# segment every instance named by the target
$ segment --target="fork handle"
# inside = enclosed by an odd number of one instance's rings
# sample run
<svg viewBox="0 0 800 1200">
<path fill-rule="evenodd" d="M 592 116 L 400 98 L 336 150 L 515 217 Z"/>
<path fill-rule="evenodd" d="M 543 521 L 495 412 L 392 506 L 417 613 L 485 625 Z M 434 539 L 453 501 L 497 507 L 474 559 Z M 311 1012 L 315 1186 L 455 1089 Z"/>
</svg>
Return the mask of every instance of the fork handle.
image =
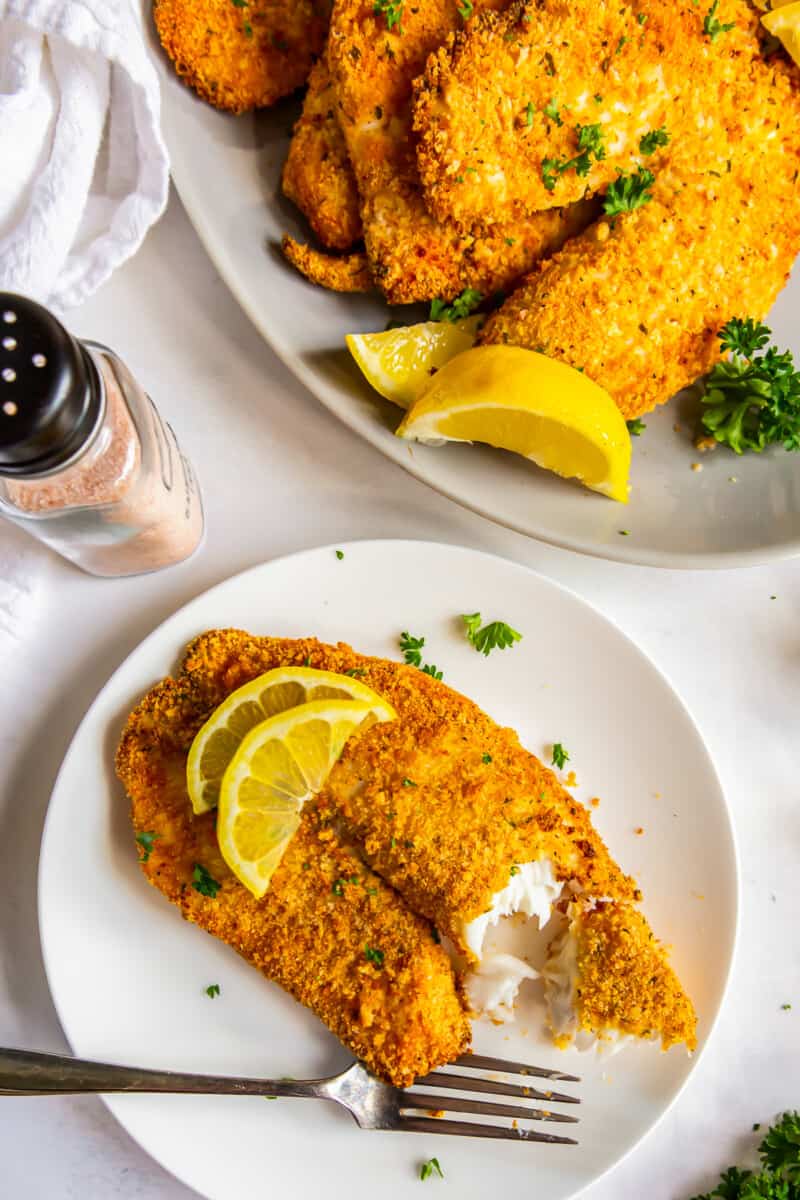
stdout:
<svg viewBox="0 0 800 1200">
<path fill-rule="evenodd" d="M 332 1099 L 327 1080 L 271 1080 L 204 1075 L 134 1068 L 95 1062 L 58 1055 L 23 1050 L 0 1048 L 0 1096 L 60 1095 L 82 1093 L 169 1093 L 286 1096 Z"/>
</svg>

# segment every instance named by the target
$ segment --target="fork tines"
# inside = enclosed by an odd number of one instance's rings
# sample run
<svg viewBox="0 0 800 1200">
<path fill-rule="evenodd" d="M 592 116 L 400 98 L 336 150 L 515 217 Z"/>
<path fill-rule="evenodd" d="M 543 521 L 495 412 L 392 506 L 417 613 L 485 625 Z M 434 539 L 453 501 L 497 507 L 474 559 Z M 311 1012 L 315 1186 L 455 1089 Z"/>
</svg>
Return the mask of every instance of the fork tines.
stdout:
<svg viewBox="0 0 800 1200">
<path fill-rule="evenodd" d="M 575 1123 L 579 1118 L 551 1111 L 549 1105 L 553 1103 L 579 1104 L 579 1098 L 572 1095 L 463 1074 L 436 1071 L 417 1081 L 417 1085 L 441 1089 L 438 1093 L 404 1091 L 400 1093 L 400 1127 L 409 1131 L 575 1145 L 575 1140 L 517 1126 L 519 1121 L 533 1121 Z M 463 1055 L 453 1064 L 462 1067 L 551 1080 L 580 1082 L 578 1077 L 560 1072 L 478 1055 Z M 460 1113 L 511 1119 L 514 1125 L 479 1124 L 469 1121 L 450 1120 L 438 1116 L 418 1117 L 406 1110 L 425 1110 L 429 1112 Z M 545 1101 L 549 1107 L 531 1108 L 506 1103 L 458 1096 L 443 1096 L 442 1092 L 453 1091 Z"/>
</svg>

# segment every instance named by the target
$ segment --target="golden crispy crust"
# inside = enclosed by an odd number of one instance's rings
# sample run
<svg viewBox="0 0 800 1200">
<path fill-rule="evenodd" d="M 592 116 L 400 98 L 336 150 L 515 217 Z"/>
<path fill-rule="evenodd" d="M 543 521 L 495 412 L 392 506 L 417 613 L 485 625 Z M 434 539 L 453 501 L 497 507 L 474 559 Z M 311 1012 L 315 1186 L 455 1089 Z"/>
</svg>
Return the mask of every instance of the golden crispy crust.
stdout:
<svg viewBox="0 0 800 1200">
<path fill-rule="evenodd" d="M 638 146 L 642 135 L 665 126 L 674 145 L 696 125 L 700 87 L 717 56 L 738 53 L 735 37 L 712 44 L 702 31 L 704 12 L 687 0 L 636 0 L 631 4 L 602 0 L 581 7 L 562 0 L 517 0 L 506 12 L 481 14 L 429 59 L 424 75 L 417 83 L 413 126 L 419 135 L 418 164 L 428 206 L 436 216 L 463 224 L 515 220 L 603 189 L 620 171 L 629 172 L 645 159 Z M 543 160 L 571 161 L 578 155 L 580 126 L 601 126 L 604 158 L 591 157 L 588 171 L 567 170 L 547 189 Z M 648 166 L 658 170 L 664 151 L 645 158 Z M 555 102 L 558 120 L 544 111 Z"/>
<path fill-rule="evenodd" d="M 339 256 L 329 254 L 297 241 L 288 234 L 282 237 L 282 252 L 289 262 L 311 282 L 330 290 L 347 293 L 362 293 L 372 291 L 374 286 L 366 253 L 358 251 Z"/>
<path fill-rule="evenodd" d="M 282 176 L 282 191 L 303 213 L 321 244 L 328 249 L 345 251 L 362 238 L 358 193 L 344 138 L 336 113 L 336 97 L 324 55 L 314 66 L 310 75 L 302 113 L 295 126 Z"/>
<path fill-rule="evenodd" d="M 456 0 L 421 0 L 403 6 L 402 31 L 387 28 L 386 14 L 375 12 L 372 0 L 338 0 L 333 13 L 327 58 L 340 104 L 339 115 L 359 189 L 365 241 L 375 281 L 391 304 L 452 297 L 469 287 L 486 294 L 509 287 L 538 261 L 591 220 L 591 211 L 584 208 L 542 214 L 524 222 L 497 226 L 488 237 L 437 222 L 427 211 L 422 197 L 411 130 L 412 79 L 423 69 L 427 56 L 461 23 Z M 479 0 L 476 8 L 499 4 L 505 0 Z"/>
<path fill-rule="evenodd" d="M 185 771 L 187 753 L 194 736 L 217 702 L 234 685 L 238 672 L 230 658 L 231 642 L 222 638 L 217 656 L 209 643 L 203 669 L 154 686 L 129 717 L 116 756 L 117 772 L 129 795 L 134 831 L 157 833 L 148 861 L 141 863 L 146 879 L 180 909 L 182 915 L 235 948 L 244 958 L 318 1015 L 352 1052 L 380 1076 L 402 1087 L 461 1053 L 469 1043 L 469 1028 L 448 958 L 433 937 L 429 923 L 416 916 L 346 845 L 309 805 L 263 900 L 256 900 L 228 870 L 217 845 L 214 813 L 193 817 L 186 790 Z M 201 864 L 220 885 L 216 897 L 201 895 L 192 885 L 195 864 Z M 384 952 L 383 966 L 379 970 L 365 955 L 365 946 Z M 336 880 L 341 880 L 341 896 L 332 891 Z"/>
<path fill-rule="evenodd" d="M 595 908 L 574 913 L 569 932 L 576 938 L 578 974 L 576 1006 L 580 1028 L 594 1032 L 611 1029 L 641 1038 L 660 1034 L 663 1050 L 684 1041 L 690 1051 L 696 1047 L 696 1015 L 693 1005 L 668 962 L 665 948 L 655 937 L 645 917 L 638 909 L 626 904 L 598 904 Z"/>
<path fill-rule="evenodd" d="M 154 0 L 153 15 L 160 41 L 181 79 L 203 99 L 218 108 L 237 113 L 269 105 L 304 84 L 314 60 L 323 51 L 330 15 L 330 0 L 249 0 L 245 6 L 237 6 L 230 0 L 204 0 L 200 5 L 186 0 Z"/>
<path fill-rule="evenodd" d="M 765 317 L 785 281 L 800 247 L 800 74 L 780 56 L 763 61 L 754 34 L 740 35 L 741 53 L 709 87 L 709 111 L 715 114 L 696 138 L 686 136 L 664 164 L 653 189 L 654 200 L 637 210 L 600 223 L 569 243 L 537 273 L 531 275 L 481 330 L 480 342 L 528 346 L 579 367 L 611 393 L 626 419 L 646 413 L 707 371 L 720 356 L 718 330 L 733 316 Z"/>
<path fill-rule="evenodd" d="M 554 774 L 521 746 L 513 730 L 501 728 L 468 699 L 413 667 L 360 655 L 344 644 L 329 646 L 312 639 L 293 640 L 253 637 L 233 629 L 204 633 L 189 646 L 183 668 L 197 689 L 205 691 L 210 682 L 209 707 L 218 703 L 233 689 L 275 665 L 304 664 L 338 672 L 360 670 L 360 678 L 395 706 L 399 720 L 375 727 L 347 745 L 317 801 L 320 813 L 342 821 L 374 869 L 469 956 L 463 941 L 463 925 L 489 908 L 493 895 L 507 885 L 512 865 L 548 856 L 559 879 L 570 880 L 586 894 L 632 900 L 640 895 L 633 880 L 621 873 L 591 823 L 588 811 L 561 786 Z"/>
</svg>

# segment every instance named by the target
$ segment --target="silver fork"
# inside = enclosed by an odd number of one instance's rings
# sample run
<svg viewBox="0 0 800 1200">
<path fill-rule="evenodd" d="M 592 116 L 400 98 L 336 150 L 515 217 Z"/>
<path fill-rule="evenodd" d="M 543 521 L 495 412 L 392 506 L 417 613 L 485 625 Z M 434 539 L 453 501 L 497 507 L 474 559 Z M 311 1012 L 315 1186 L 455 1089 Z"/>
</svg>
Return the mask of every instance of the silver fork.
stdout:
<svg viewBox="0 0 800 1200">
<path fill-rule="evenodd" d="M 518 1121 L 575 1122 L 578 1118 L 550 1111 L 551 1103 L 577 1104 L 578 1097 L 523 1084 L 438 1070 L 417 1081 L 417 1086 L 442 1090 L 434 1093 L 400 1090 L 375 1078 L 358 1061 L 331 1078 L 312 1080 L 274 1080 L 211 1076 L 125 1067 L 24 1050 L 0 1049 L 0 1096 L 22 1096 L 85 1093 L 161 1093 L 224 1094 L 316 1098 L 333 1101 L 347 1109 L 362 1129 L 419 1132 L 576 1145 L 575 1140 L 517 1126 Z M 470 1071 L 486 1071 L 552 1081 L 580 1082 L 578 1077 L 560 1072 L 478 1055 L 463 1055 L 452 1064 Z M 513 1126 L 444 1119 L 430 1114 L 441 1111 L 513 1120 Z M 454 1091 L 546 1102 L 542 1108 L 450 1095 Z"/>
</svg>

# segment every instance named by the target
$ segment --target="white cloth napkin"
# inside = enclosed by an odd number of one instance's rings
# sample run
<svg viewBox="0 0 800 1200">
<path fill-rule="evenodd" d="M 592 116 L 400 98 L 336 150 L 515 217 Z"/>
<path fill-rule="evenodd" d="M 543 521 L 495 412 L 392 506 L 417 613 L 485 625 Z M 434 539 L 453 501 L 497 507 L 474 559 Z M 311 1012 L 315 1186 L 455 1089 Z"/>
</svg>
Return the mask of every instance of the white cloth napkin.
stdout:
<svg viewBox="0 0 800 1200">
<path fill-rule="evenodd" d="M 157 78 L 146 50 L 134 0 L 0 0 L 0 290 L 20 291 L 61 312 L 80 303 L 138 248 L 146 233 L 165 208 L 168 188 L 168 157 L 159 129 L 159 94 Z"/>
</svg>

